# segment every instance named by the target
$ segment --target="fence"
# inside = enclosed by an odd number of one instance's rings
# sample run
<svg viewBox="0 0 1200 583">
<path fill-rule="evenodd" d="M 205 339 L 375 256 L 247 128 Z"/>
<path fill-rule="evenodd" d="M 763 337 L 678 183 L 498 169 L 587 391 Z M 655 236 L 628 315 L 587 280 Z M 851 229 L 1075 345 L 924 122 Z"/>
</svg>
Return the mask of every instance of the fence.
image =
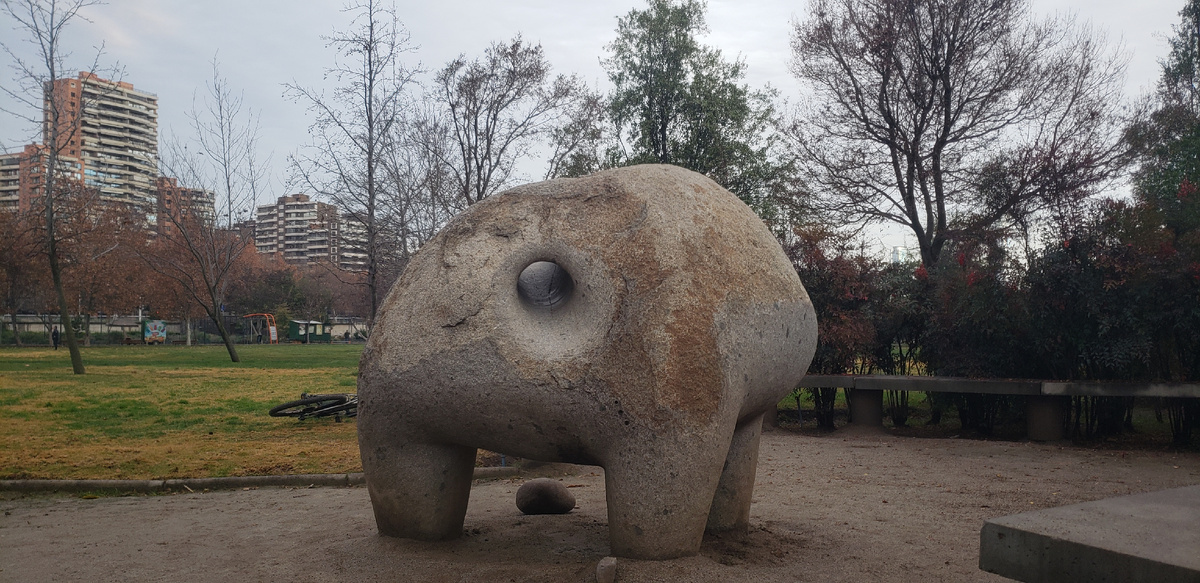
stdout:
<svg viewBox="0 0 1200 583">
<path fill-rule="evenodd" d="M 82 328 L 86 319 L 90 337 L 85 337 L 81 331 L 76 335 L 83 344 L 96 345 L 142 343 L 141 321 L 153 319 L 149 317 L 100 315 L 87 318 L 76 318 L 75 325 L 77 329 Z M 221 344 L 222 340 L 214 322 L 207 317 L 189 320 L 167 322 L 168 341 L 173 344 Z M 56 314 L 17 314 L 15 322 L 15 332 L 20 335 L 21 344 L 50 344 L 50 332 L 54 326 L 63 329 Z M 365 320 L 354 317 L 332 317 L 327 328 L 335 339 L 345 340 L 347 331 L 351 340 L 360 340 L 365 337 Z M 236 344 L 258 343 L 258 330 L 240 315 L 224 314 L 224 324 Z M 10 345 L 16 343 L 14 336 L 14 320 L 12 315 L 0 315 L 0 344 Z M 286 342 L 287 329 L 279 330 L 281 341 Z"/>
</svg>

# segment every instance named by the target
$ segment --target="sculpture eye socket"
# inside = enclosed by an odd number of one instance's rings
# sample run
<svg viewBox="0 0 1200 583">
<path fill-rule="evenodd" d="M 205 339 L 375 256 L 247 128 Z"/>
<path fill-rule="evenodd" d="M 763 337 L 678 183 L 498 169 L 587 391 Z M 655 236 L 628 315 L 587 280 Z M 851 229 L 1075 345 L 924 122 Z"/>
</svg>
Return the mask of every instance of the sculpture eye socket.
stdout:
<svg viewBox="0 0 1200 583">
<path fill-rule="evenodd" d="M 537 307 L 556 307 L 566 302 L 572 294 L 574 287 L 574 283 L 570 274 L 556 263 L 549 261 L 537 261 L 526 267 L 520 274 L 517 281 L 517 290 L 521 299 L 528 304 Z"/>
</svg>

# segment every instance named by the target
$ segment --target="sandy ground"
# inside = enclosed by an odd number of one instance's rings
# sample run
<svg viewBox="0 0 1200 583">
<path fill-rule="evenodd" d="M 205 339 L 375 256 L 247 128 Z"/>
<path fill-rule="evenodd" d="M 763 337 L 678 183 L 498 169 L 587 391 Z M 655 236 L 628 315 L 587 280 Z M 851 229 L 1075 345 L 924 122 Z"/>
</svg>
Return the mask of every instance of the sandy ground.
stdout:
<svg viewBox="0 0 1200 583">
<path fill-rule="evenodd" d="M 514 505 L 514 493 L 524 479 L 481 481 L 473 487 L 463 538 L 449 543 L 424 543 L 377 537 L 364 488 L 267 489 L 124 498 L 32 497 L 0 500 L 0 581 L 361 581 L 487 581 L 594 581 L 596 563 L 608 553 L 603 477 L 599 468 L 576 467 L 562 478 L 577 496 L 578 508 L 568 515 L 523 517 Z M 818 437 L 775 431 L 764 434 L 750 532 L 744 537 L 707 538 L 699 556 L 664 562 L 618 561 L 618 581 L 781 581 L 953 581 L 1005 581 L 977 569 L 979 529 L 986 518 L 1113 496 L 1200 483 L 1200 453 L 1118 452 L 1026 443 L 914 438 L 838 433 Z"/>
</svg>

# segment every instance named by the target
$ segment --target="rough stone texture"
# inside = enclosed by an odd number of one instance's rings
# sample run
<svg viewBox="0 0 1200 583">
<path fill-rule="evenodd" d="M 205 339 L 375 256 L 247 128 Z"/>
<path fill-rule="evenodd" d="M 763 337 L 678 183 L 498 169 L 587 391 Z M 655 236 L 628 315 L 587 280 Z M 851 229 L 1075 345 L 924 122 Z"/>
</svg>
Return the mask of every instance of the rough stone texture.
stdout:
<svg viewBox="0 0 1200 583">
<path fill-rule="evenodd" d="M 385 535 L 434 541 L 461 536 L 476 447 L 535 460 L 601 465 L 605 470 L 611 546 L 615 556 L 660 559 L 696 554 L 704 531 L 745 528 L 749 511 L 762 415 L 800 381 L 815 351 L 816 322 L 809 298 L 781 248 L 754 213 L 734 196 L 700 174 L 669 166 L 641 166 L 518 187 L 480 202 L 457 217 L 415 255 L 383 305 L 360 364 L 358 425 L 361 456 L 378 528 Z M 542 260 L 565 269 L 567 280 L 544 271 L 519 287 L 524 269 Z"/>
<path fill-rule="evenodd" d="M 603 558 L 599 562 L 596 571 L 596 579 L 597 583 L 613 583 L 616 581 L 617 559 L 611 556 Z"/>
<path fill-rule="evenodd" d="M 525 483 L 519 488 L 516 494 L 516 505 L 521 512 L 528 515 L 543 514 L 564 514 L 569 512 L 575 507 L 576 501 L 575 497 L 561 481 L 549 478 L 536 478 Z"/>
<path fill-rule="evenodd" d="M 1112 498 L 1008 516 L 987 521 L 981 530 L 980 569 L 1028 583 L 1117 582 L 1200 583 L 1200 485 Z"/>
</svg>

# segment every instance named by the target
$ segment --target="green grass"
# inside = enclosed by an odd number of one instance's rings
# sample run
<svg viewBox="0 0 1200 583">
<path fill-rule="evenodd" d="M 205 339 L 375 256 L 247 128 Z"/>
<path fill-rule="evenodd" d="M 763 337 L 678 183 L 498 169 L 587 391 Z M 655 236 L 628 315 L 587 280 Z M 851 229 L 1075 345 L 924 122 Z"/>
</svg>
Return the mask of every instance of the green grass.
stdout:
<svg viewBox="0 0 1200 583">
<path fill-rule="evenodd" d="M 361 471 L 354 423 L 268 417 L 268 408 L 297 398 L 303 392 L 355 392 L 360 345 L 239 345 L 240 363 L 230 363 L 223 346 L 183 347 L 114 346 L 83 349 L 88 375 L 72 375 L 67 350 L 0 347 L 0 478 L 102 478 L 147 479 L 300 473 L 333 473 Z M 1156 448 L 1163 440 L 1165 425 L 1154 419 L 1152 410 L 1142 407 L 1135 411 L 1135 433 L 1121 438 L 1120 445 L 1143 439 Z M 909 401 L 915 412 L 908 431 L 915 435 L 944 436 L 957 424 L 956 414 L 948 410 L 940 427 L 923 428 L 929 406 L 916 394 Z M 781 409 L 796 410 L 794 396 L 780 404 Z M 803 409 L 812 409 L 807 393 L 800 398 Z M 839 391 L 837 408 L 844 410 L 844 392 Z"/>
<path fill-rule="evenodd" d="M 0 347 L 0 477 L 73 478 L 144 478 L 195 477 L 268 473 L 356 471 L 359 467 L 354 423 L 268 417 L 268 408 L 308 392 L 355 392 L 360 345 L 239 345 L 240 363 L 231 363 L 223 346 L 183 347 L 112 346 L 82 349 L 88 375 L 72 375 L 67 350 Z"/>
<path fill-rule="evenodd" d="M 363 345 L 314 345 L 292 344 L 266 345 L 249 344 L 236 346 L 242 362 L 232 363 L 223 345 L 185 346 L 164 346 L 124 345 L 81 348 L 86 367 L 138 366 L 153 369 L 197 368 L 220 367 L 287 369 L 325 368 L 331 366 L 356 368 Z M 65 348 L 56 351 L 40 347 L 28 348 L 24 347 L 2 346 L 0 350 L 0 372 L 18 371 L 24 368 L 58 370 L 65 366 L 65 373 L 70 373 L 69 354 Z"/>
<path fill-rule="evenodd" d="M 812 409 L 814 405 L 814 401 L 810 390 L 794 390 L 786 396 L 778 403 L 777 408 L 781 410 L 789 410 L 793 411 L 797 409 L 797 399 L 800 403 L 800 408 L 805 409 Z M 845 397 L 846 393 L 844 389 L 838 389 L 835 399 L 835 408 L 847 408 Z"/>
</svg>

